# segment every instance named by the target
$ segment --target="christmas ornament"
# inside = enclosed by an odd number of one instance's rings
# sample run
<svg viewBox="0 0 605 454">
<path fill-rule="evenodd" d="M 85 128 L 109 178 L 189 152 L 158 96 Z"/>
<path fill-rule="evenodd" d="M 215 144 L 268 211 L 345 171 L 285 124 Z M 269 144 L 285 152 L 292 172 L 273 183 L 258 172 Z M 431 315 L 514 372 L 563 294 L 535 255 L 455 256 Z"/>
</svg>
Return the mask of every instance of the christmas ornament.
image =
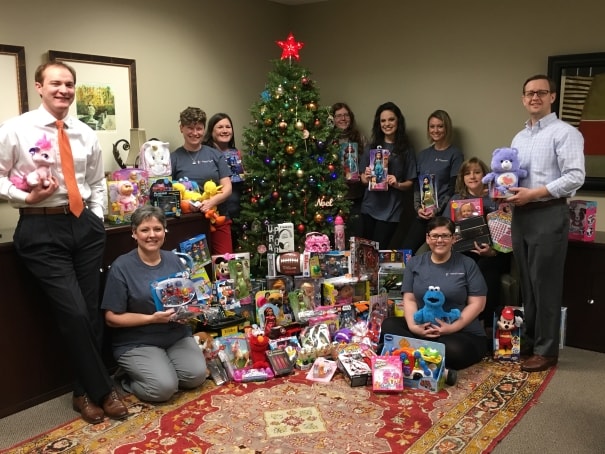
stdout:
<svg viewBox="0 0 605 454">
<path fill-rule="evenodd" d="M 277 87 L 276 92 L 276 94 L 280 96 L 284 94 L 284 90 L 281 84 Z"/>
<path fill-rule="evenodd" d="M 308 85 L 309 83 L 309 79 L 305 76 L 304 75 L 301 79 L 301 83 L 304 85 Z"/>
<path fill-rule="evenodd" d="M 314 122 L 314 126 L 317 128 L 319 128 L 321 126 L 321 122 L 317 117 Z"/>
<path fill-rule="evenodd" d="M 270 92 L 269 94 L 268 90 L 264 90 L 261 94 L 261 96 L 262 100 L 266 102 L 270 100 L 271 99 Z M 261 108 L 261 114 L 264 114 L 264 110 L 266 110 L 266 107 L 263 106 L 263 108 Z"/>
<path fill-rule="evenodd" d="M 308 130 L 303 130 L 303 134 L 302 135 L 304 140 L 308 139 L 310 134 Z"/>
<path fill-rule="evenodd" d="M 272 194 L 272 198 L 276 200 L 279 198 L 279 193 L 276 191 L 275 190 Z"/>
<path fill-rule="evenodd" d="M 302 169 L 298 169 L 296 172 L 297 177 L 299 178 L 303 178 L 304 174 L 304 171 Z"/>
<path fill-rule="evenodd" d="M 267 147 L 266 146 L 263 140 L 261 139 L 259 143 L 258 144 L 258 148 L 259 150 L 263 150 Z"/>
<path fill-rule="evenodd" d="M 283 177 L 287 175 L 287 169 L 284 167 L 280 169 L 280 175 Z"/>
<path fill-rule="evenodd" d="M 264 125 L 267 126 L 271 126 L 273 124 L 273 120 L 270 118 L 266 118 L 264 121 Z"/>
<path fill-rule="evenodd" d="M 301 131 L 304 130 L 305 125 L 304 124 L 302 121 L 298 120 L 295 124 L 296 129 Z"/>
<path fill-rule="evenodd" d="M 305 43 L 300 42 L 296 42 L 292 33 L 290 33 L 285 41 L 276 41 L 277 45 L 282 48 L 282 52 L 281 59 L 283 60 L 287 58 L 291 58 L 294 57 L 297 61 L 301 59 L 300 58 L 298 51 L 302 49 Z"/>
<path fill-rule="evenodd" d="M 287 128 L 287 124 L 286 122 L 282 120 L 278 125 L 281 130 L 285 130 Z"/>
<path fill-rule="evenodd" d="M 299 224 L 297 227 L 297 231 L 302 234 L 305 230 L 305 226 L 303 224 Z"/>
<path fill-rule="evenodd" d="M 325 149 L 326 145 L 324 141 L 318 140 L 316 142 L 316 146 L 318 150 L 318 151 L 323 152 Z"/>
<path fill-rule="evenodd" d="M 333 172 L 335 168 L 333 164 L 329 164 L 328 166 L 328 170 L 331 172 Z"/>
<path fill-rule="evenodd" d="M 260 254 L 265 254 L 267 252 L 267 248 L 266 245 L 262 244 L 259 244 L 257 248 L 257 252 Z"/>
<path fill-rule="evenodd" d="M 318 224 L 319 224 L 323 223 L 324 219 L 324 215 L 320 213 L 316 213 L 314 217 L 314 221 Z"/>
<path fill-rule="evenodd" d="M 316 111 L 317 109 L 317 105 L 315 103 L 311 102 L 306 105 L 307 109 L 311 111 Z"/>
<path fill-rule="evenodd" d="M 290 154 L 291 155 L 295 152 L 295 148 L 292 144 L 286 146 L 286 153 Z"/>
</svg>

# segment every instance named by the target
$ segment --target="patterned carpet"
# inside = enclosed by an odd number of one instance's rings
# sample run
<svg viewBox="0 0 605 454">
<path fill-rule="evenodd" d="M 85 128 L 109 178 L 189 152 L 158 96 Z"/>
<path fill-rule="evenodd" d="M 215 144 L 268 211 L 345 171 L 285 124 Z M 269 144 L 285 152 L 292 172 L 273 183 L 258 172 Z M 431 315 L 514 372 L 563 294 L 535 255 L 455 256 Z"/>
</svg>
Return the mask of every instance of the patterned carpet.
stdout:
<svg viewBox="0 0 605 454">
<path fill-rule="evenodd" d="M 257 454 L 348 453 L 353 454 L 408 453 L 489 453 L 532 405 L 550 380 L 555 371 L 530 374 L 522 372 L 517 364 L 498 363 L 487 360 L 459 373 L 458 383 L 437 393 L 408 389 L 396 394 L 376 394 L 368 387 L 350 388 L 338 372 L 329 384 L 309 382 L 303 372 L 262 383 L 229 384 L 217 387 L 210 380 L 199 390 L 179 393 L 170 403 L 154 406 L 139 402 L 132 396 L 126 397 L 131 415 L 127 420 L 119 422 L 108 420 L 98 425 L 89 425 L 78 419 L 5 451 L 9 453 L 81 453 L 202 454 L 234 453 Z"/>
</svg>

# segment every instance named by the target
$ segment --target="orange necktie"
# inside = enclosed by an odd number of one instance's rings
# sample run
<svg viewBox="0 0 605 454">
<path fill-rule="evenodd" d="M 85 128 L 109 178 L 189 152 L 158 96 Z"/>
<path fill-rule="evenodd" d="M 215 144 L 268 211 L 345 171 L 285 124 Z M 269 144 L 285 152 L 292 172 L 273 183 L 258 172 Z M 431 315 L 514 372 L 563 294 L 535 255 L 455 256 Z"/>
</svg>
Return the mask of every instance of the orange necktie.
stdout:
<svg viewBox="0 0 605 454">
<path fill-rule="evenodd" d="M 62 170 L 65 182 L 67 188 L 69 205 L 70 210 L 76 217 L 80 216 L 84 208 L 83 202 L 76 180 L 73 157 L 69 140 L 66 133 L 65 133 L 63 121 L 59 120 L 55 122 L 58 129 L 58 139 Z"/>
</svg>

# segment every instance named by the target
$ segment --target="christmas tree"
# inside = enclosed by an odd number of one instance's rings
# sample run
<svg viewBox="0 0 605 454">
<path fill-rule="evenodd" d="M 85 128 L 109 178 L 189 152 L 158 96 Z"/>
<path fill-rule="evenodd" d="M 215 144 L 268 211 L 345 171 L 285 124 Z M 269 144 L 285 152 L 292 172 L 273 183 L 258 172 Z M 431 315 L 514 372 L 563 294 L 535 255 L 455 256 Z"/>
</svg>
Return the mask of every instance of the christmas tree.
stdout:
<svg viewBox="0 0 605 454">
<path fill-rule="evenodd" d="M 290 34 L 285 42 L 277 41 L 283 50 L 281 59 L 273 61 L 273 71 L 269 73 L 265 89 L 251 109 L 253 120 L 243 131 L 244 152 L 243 161 L 246 174 L 245 187 L 240 200 L 241 214 L 233 228 L 239 228 L 239 250 L 251 253 L 251 267 L 255 277 L 267 276 L 266 256 L 268 249 L 268 225 L 290 222 L 294 225 L 295 251 L 303 252 L 306 235 L 310 232 L 324 233 L 330 238 L 333 247 L 333 231 L 335 216 L 347 216 L 350 203 L 344 198 L 347 189 L 343 175 L 330 107 L 321 107 L 319 103 L 319 91 L 308 70 L 300 65 L 298 51 L 303 45 Z"/>
</svg>

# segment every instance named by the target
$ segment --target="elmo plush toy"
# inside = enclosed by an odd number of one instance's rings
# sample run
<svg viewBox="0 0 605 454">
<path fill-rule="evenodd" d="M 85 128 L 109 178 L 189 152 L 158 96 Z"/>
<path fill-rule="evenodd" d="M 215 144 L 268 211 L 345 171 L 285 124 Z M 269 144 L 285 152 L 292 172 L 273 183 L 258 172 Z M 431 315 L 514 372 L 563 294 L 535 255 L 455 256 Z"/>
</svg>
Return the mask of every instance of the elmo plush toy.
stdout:
<svg viewBox="0 0 605 454">
<path fill-rule="evenodd" d="M 261 369 L 270 368 L 270 364 L 267 360 L 265 352 L 268 350 L 269 342 L 269 338 L 259 330 L 253 330 L 248 337 L 248 342 L 250 346 L 250 355 L 252 363 L 251 368 L 256 369 Z"/>
</svg>

